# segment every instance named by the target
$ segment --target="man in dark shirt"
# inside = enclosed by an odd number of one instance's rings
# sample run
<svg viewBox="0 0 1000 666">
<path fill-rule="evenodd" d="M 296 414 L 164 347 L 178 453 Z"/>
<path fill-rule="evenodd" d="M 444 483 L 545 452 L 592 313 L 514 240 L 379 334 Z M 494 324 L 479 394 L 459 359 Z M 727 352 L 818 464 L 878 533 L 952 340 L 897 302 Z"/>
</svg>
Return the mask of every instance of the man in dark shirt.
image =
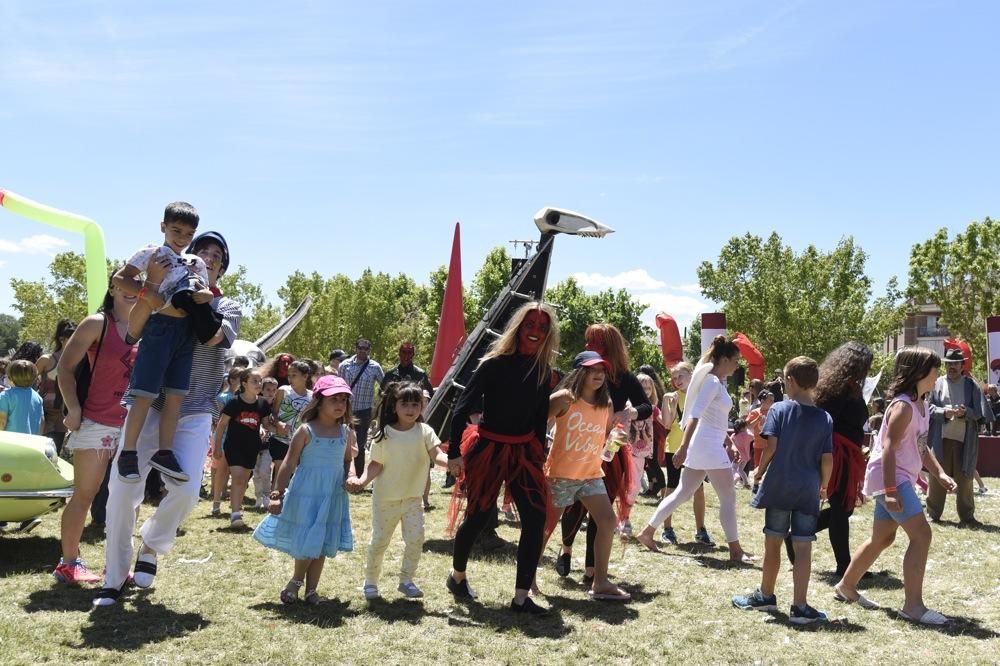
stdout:
<svg viewBox="0 0 1000 666">
<path fill-rule="evenodd" d="M 434 393 L 426 372 L 421 368 L 414 365 L 413 360 L 415 349 L 413 343 L 406 341 L 399 346 L 399 364 L 387 371 L 381 383 L 382 388 L 393 382 L 407 381 L 415 383 L 425 391 L 428 398 Z"/>
</svg>

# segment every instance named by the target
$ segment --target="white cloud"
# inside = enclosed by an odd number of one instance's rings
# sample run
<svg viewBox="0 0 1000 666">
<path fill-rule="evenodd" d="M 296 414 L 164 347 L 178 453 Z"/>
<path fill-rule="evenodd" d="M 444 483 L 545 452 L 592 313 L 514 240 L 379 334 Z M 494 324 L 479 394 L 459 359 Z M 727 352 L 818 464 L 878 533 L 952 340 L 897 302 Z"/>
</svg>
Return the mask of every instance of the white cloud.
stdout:
<svg viewBox="0 0 1000 666">
<path fill-rule="evenodd" d="M 664 312 L 673 316 L 682 330 L 703 312 L 709 312 L 718 309 L 715 305 L 701 299 L 701 291 L 698 284 L 671 285 L 650 275 L 646 270 L 641 268 L 622 272 L 614 275 L 605 275 L 598 273 L 576 273 L 571 276 L 588 292 L 601 291 L 609 288 L 629 290 L 635 301 L 647 306 L 642 316 L 642 321 L 655 329 L 655 318 L 657 313 Z"/>
<path fill-rule="evenodd" d="M 668 287 L 666 283 L 654 278 L 644 269 L 636 269 L 609 276 L 598 273 L 574 273 L 572 276 L 582 288 L 603 290 L 609 288 L 616 289 L 625 289 L 631 292 L 636 291 L 647 291 L 661 289 Z"/>
<path fill-rule="evenodd" d="M 46 234 L 40 234 L 26 237 L 19 241 L 12 241 L 4 239 L 0 239 L 0 252 L 39 254 L 52 254 L 54 250 L 70 246 L 66 240 Z"/>
</svg>

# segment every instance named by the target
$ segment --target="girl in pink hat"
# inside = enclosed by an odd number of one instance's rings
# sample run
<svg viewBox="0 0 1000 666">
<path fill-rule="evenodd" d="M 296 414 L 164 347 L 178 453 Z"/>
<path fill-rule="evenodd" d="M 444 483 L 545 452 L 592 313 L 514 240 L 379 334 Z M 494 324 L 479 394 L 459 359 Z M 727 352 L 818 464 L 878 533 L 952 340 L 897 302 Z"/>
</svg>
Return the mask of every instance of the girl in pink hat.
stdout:
<svg viewBox="0 0 1000 666">
<path fill-rule="evenodd" d="M 323 376 L 314 384 L 311 401 L 301 414 L 300 425 L 292 438 L 289 450 L 280 467 L 275 485 L 270 495 L 269 515 L 255 528 L 254 538 L 264 545 L 291 555 L 295 559 L 293 576 L 279 596 L 284 603 L 294 603 L 304 583 L 306 588 L 304 600 L 314 605 L 321 601 L 317 588 L 326 557 L 335 557 L 339 551 L 353 551 L 353 539 L 345 481 L 356 481 L 352 462 L 357 452 L 355 436 L 351 426 L 351 389 L 339 376 Z"/>
</svg>

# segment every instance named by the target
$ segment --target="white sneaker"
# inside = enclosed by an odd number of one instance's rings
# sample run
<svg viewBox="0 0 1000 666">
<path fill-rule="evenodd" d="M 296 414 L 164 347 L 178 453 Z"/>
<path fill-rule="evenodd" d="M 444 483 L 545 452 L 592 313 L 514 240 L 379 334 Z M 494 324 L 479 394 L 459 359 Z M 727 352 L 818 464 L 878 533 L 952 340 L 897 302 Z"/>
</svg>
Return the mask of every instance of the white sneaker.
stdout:
<svg viewBox="0 0 1000 666">
<path fill-rule="evenodd" d="M 380 593 L 377 586 L 373 584 L 366 583 L 363 587 L 363 592 L 365 599 L 371 601 L 380 598 Z"/>
</svg>

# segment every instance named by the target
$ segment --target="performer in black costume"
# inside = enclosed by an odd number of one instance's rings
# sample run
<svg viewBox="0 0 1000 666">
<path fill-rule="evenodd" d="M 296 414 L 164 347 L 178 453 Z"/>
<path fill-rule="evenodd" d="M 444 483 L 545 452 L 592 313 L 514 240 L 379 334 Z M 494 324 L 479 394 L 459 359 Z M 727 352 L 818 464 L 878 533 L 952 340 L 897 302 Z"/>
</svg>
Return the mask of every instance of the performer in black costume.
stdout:
<svg viewBox="0 0 1000 666">
<path fill-rule="evenodd" d="M 466 577 L 466 567 L 475 539 L 493 515 L 499 493 L 505 481 L 520 515 L 522 533 L 518 544 L 515 592 L 510 608 L 517 613 L 543 614 L 549 612 L 528 597 L 541 552 L 549 492 L 543 471 L 545 438 L 550 392 L 551 358 L 558 345 L 558 323 L 554 311 L 547 305 L 535 302 L 526 304 L 515 312 L 502 335 L 491 346 L 473 375 L 456 407 L 450 429 L 449 470 L 461 482 L 456 484 L 451 513 L 452 524 L 457 518 L 457 498 L 464 492 L 467 502 L 464 518 L 455 535 L 452 572 L 447 581 L 448 589 L 459 599 L 476 599 Z M 469 414 L 482 399 L 483 414 L 479 426 L 469 425 Z"/>
</svg>

